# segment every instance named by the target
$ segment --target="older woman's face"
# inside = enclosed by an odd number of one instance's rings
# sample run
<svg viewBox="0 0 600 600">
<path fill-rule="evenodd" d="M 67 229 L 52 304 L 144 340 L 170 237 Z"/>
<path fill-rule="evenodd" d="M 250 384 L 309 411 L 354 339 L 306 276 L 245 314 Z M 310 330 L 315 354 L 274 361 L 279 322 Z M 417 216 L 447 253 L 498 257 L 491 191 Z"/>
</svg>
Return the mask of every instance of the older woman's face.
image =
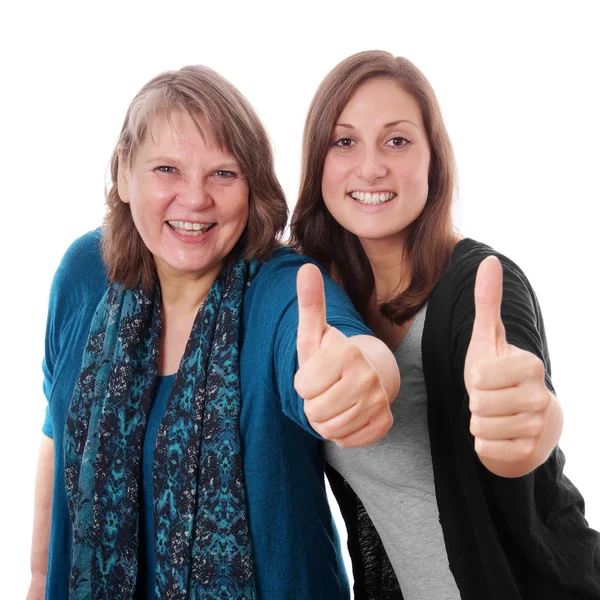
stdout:
<svg viewBox="0 0 600 600">
<path fill-rule="evenodd" d="M 130 203 L 133 219 L 141 238 L 154 256 L 159 277 L 184 276 L 199 277 L 220 268 L 242 234 L 247 223 L 249 188 L 238 163 L 229 151 L 221 149 L 209 133 L 209 128 L 203 118 L 199 119 L 205 139 L 200 134 L 194 122 L 186 112 L 171 113 L 170 120 L 165 116 L 158 116 L 149 134 L 137 150 L 130 165 L 125 167 L 119 177 L 119 193 L 122 200 Z"/>
<path fill-rule="evenodd" d="M 375 77 L 361 85 L 350 99 L 336 122 L 324 166 L 322 181 L 322 195 L 329 212 L 345 228 L 363 240 L 376 240 L 396 244 L 403 239 L 406 229 L 422 212 L 428 196 L 428 177 L 430 158 L 430 149 L 419 105 L 415 99 L 394 81 Z"/>
</svg>

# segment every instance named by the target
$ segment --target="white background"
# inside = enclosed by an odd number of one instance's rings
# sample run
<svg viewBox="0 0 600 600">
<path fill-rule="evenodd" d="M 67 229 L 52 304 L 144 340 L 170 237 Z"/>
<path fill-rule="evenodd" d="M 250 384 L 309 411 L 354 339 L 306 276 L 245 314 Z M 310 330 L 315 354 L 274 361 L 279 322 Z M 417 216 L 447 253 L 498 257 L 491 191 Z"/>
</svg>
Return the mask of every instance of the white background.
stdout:
<svg viewBox="0 0 600 600">
<path fill-rule="evenodd" d="M 600 328 L 598 314 L 598 180 L 600 157 L 598 3 L 594 1 L 492 3 L 370 2 L 301 2 L 296 5 L 223 2 L 128 2 L 70 3 L 13 3 L 3 8 L 0 27 L 1 92 L 1 189 L 4 224 L 0 238 L 1 284 L 1 380 L 0 597 L 23 598 L 27 587 L 34 471 L 44 407 L 41 364 L 48 292 L 54 270 L 70 241 L 101 223 L 106 168 L 128 104 L 140 86 L 159 72 L 201 62 L 215 69 L 239 87 L 256 108 L 270 134 L 275 149 L 277 171 L 292 208 L 297 192 L 303 122 L 312 95 L 324 75 L 340 60 L 357 51 L 377 48 L 408 57 L 425 72 L 437 92 L 458 160 L 460 183 L 455 219 L 462 233 L 492 245 L 521 264 L 536 290 L 545 316 L 556 389 L 565 411 L 565 427 L 561 445 L 568 458 L 566 472 L 584 494 L 590 525 L 600 529 L 600 486 L 598 480 L 600 397 L 598 386 Z"/>
</svg>

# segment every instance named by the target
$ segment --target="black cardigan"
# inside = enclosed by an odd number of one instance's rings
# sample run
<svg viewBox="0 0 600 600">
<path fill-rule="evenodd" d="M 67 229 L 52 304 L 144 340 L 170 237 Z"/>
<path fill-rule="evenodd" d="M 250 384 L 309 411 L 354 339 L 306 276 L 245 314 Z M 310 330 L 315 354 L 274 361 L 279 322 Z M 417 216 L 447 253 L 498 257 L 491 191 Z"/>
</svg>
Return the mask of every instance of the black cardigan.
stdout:
<svg viewBox="0 0 600 600">
<path fill-rule="evenodd" d="M 532 352 L 545 362 L 546 382 L 551 391 L 550 366 L 542 317 L 534 291 L 522 272 L 513 262 L 484 245 L 465 238 L 456 245 L 448 267 L 429 299 L 422 341 L 423 368 L 428 400 L 428 420 L 436 496 L 450 566 L 463 600 L 509 600 L 600 599 L 600 534 L 587 526 L 584 514 L 584 501 L 577 489 L 563 474 L 564 456 L 558 446 L 544 464 L 524 477 L 511 479 L 495 476 L 481 464 L 474 450 L 473 438 L 469 431 L 470 415 L 463 374 L 465 358 L 474 319 L 474 284 L 477 267 L 486 256 L 496 254 L 503 265 L 503 296 L 501 313 L 509 343 Z M 359 499 L 336 471 L 328 467 L 328 477 L 347 525 L 349 550 L 352 559 L 356 600 L 402 600 L 401 590 L 378 535 Z"/>
</svg>

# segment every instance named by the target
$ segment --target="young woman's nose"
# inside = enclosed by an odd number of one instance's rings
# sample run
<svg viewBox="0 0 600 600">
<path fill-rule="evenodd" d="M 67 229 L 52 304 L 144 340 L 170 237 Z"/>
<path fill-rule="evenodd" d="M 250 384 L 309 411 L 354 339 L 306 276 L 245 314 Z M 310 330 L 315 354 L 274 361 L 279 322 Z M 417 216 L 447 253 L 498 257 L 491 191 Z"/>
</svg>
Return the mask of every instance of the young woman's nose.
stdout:
<svg viewBox="0 0 600 600">
<path fill-rule="evenodd" d="M 371 183 L 382 177 L 386 174 L 387 170 L 384 162 L 384 158 L 377 149 L 366 149 L 360 158 L 361 158 L 357 167 L 357 173 L 366 183 Z"/>
</svg>

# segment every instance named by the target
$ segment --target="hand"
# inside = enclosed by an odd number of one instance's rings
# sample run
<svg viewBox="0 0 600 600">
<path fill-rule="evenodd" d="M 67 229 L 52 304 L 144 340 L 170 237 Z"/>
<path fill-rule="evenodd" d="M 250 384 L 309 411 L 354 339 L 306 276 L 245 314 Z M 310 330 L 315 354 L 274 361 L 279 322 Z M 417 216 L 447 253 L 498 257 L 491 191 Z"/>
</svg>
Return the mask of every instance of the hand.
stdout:
<svg viewBox="0 0 600 600">
<path fill-rule="evenodd" d="M 545 366 L 540 359 L 531 353 L 508 344 L 500 311 L 502 296 L 502 267 L 497 257 L 488 257 L 479 265 L 475 285 L 475 319 L 471 338 L 465 361 L 464 379 L 469 398 L 469 405 L 471 413 L 470 430 L 475 439 L 475 450 L 484 465 L 494 472 L 497 465 L 502 465 L 500 474 L 512 477 L 510 467 L 519 463 L 527 463 L 535 459 L 543 435 L 547 428 L 548 411 L 553 398 L 544 381 Z"/>
<path fill-rule="evenodd" d="M 319 269 L 314 265 L 304 265 L 298 272 L 297 287 L 299 318 L 297 345 L 299 369 L 295 377 L 294 385 L 297 392 L 304 400 L 304 410 L 308 420 L 314 430 L 326 439 L 333 440 L 341 447 L 359 447 L 375 442 L 385 435 L 393 423 L 388 397 L 377 371 L 357 346 L 340 331 L 328 325 L 326 321 L 326 307 L 323 280 Z"/>
</svg>

